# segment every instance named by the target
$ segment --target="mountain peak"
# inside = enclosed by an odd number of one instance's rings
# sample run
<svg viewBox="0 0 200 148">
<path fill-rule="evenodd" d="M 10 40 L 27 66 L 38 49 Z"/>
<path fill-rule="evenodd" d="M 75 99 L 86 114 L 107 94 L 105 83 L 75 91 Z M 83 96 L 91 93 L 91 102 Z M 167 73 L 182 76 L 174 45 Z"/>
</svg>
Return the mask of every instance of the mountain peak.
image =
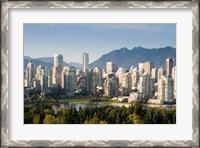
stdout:
<svg viewBox="0 0 200 148">
<path fill-rule="evenodd" d="M 177 49 L 170 46 L 166 46 L 165 48 L 172 49 Z"/>
<path fill-rule="evenodd" d="M 129 51 L 129 49 L 125 47 L 121 48 L 118 50 L 124 52 Z"/>
<path fill-rule="evenodd" d="M 171 57 L 175 59 L 176 62 L 176 50 L 171 50 L 176 48 L 174 48 L 169 46 L 160 48 L 155 48 L 149 49 L 139 46 L 137 47 L 135 47 L 131 50 L 130 50 L 125 47 L 121 48 L 117 50 L 114 50 L 109 53 L 103 55 L 98 59 L 89 65 L 90 68 L 98 67 L 105 68 L 106 66 L 106 62 L 111 61 L 118 65 L 116 66 L 122 67 L 124 68 L 133 66 L 137 67 L 138 65 L 138 63 L 142 62 L 149 61 L 154 63 L 155 67 L 161 67 L 161 66 L 165 67 L 165 62 L 166 58 Z"/>
</svg>

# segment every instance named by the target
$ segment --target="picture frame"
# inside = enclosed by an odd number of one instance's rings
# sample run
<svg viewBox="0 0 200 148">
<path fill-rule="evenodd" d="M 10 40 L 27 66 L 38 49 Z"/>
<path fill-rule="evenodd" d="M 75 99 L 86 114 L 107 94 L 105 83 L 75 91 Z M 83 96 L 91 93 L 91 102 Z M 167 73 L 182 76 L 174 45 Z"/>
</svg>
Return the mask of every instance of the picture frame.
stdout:
<svg viewBox="0 0 200 148">
<path fill-rule="evenodd" d="M 40 2 L 32 1 L 5 1 L 1 3 L 1 56 L 1 146 L 4 147 L 72 147 L 76 146 L 95 147 L 95 146 L 102 147 L 149 147 L 147 146 L 156 147 L 199 147 L 199 2 L 195 1 L 170 1 L 156 2 L 150 1 L 148 2 L 144 1 L 138 2 L 140 1 L 87 1 L 83 2 L 67 1 L 58 2 L 54 1 L 44 1 Z M 58 8 L 58 9 L 65 8 L 85 8 L 96 9 L 100 8 L 104 9 L 115 8 L 132 9 L 137 8 L 143 9 L 148 8 L 157 8 L 161 9 L 168 8 L 172 9 L 179 8 L 187 8 L 192 9 L 192 61 L 193 59 L 192 68 L 192 76 L 193 77 L 192 88 L 192 140 L 133 140 L 135 139 L 129 140 L 68 140 L 9 140 L 9 130 L 11 130 L 9 127 L 9 95 L 11 93 L 9 90 L 9 85 L 12 85 L 12 81 L 9 80 L 9 61 L 11 60 L 9 57 L 10 52 L 9 51 L 9 10 L 12 9 L 18 9 L 31 8 L 49 9 Z"/>
</svg>

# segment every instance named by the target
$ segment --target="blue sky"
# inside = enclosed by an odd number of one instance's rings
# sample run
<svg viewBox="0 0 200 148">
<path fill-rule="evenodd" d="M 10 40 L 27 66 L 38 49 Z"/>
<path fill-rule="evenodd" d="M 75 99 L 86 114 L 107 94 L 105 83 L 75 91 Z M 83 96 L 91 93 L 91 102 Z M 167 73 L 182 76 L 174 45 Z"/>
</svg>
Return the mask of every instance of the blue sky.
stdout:
<svg viewBox="0 0 200 148">
<path fill-rule="evenodd" d="M 141 46 L 147 48 L 156 48 L 169 46 L 176 47 L 176 24 L 24 24 L 24 55 L 32 57 L 52 57 L 56 53 L 61 53 L 64 57 L 64 61 L 69 62 L 82 62 L 82 53 L 85 52 L 89 53 L 89 57 L 90 63 L 99 58 L 104 54 L 111 52 L 112 50 L 119 49 L 126 46 L 129 50 L 137 46 Z"/>
</svg>

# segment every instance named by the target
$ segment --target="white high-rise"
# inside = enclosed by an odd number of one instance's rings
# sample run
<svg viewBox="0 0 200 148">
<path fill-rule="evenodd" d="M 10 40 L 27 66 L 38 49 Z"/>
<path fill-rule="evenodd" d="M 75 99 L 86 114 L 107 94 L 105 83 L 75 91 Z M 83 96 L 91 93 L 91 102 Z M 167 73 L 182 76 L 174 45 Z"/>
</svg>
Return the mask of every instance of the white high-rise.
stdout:
<svg viewBox="0 0 200 148">
<path fill-rule="evenodd" d="M 106 65 L 106 70 L 107 74 L 111 72 L 116 72 L 117 70 L 117 65 L 112 62 L 107 62 Z"/>
<path fill-rule="evenodd" d="M 29 62 L 26 69 L 26 74 L 27 84 L 25 84 L 29 87 L 32 87 L 33 85 L 33 81 L 35 77 L 35 69 L 33 63 L 31 63 Z"/>
<path fill-rule="evenodd" d="M 158 99 L 163 100 L 164 100 L 168 101 L 173 99 L 174 98 L 173 95 L 174 95 L 173 92 L 173 81 L 172 77 L 165 77 L 163 76 L 162 78 L 158 80 Z"/>
<path fill-rule="evenodd" d="M 86 73 L 88 72 L 89 66 L 88 67 L 89 63 L 89 54 L 87 53 L 83 53 L 83 58 L 82 56 L 83 64 L 83 72 Z"/>
<path fill-rule="evenodd" d="M 158 73 L 157 76 L 158 80 L 157 81 L 163 77 L 164 75 L 164 71 L 162 67 L 158 69 Z"/>
<path fill-rule="evenodd" d="M 174 85 L 173 83 L 174 94 L 174 98 L 176 99 L 176 68 L 175 66 L 172 70 L 172 75 L 173 81 Z"/>
<path fill-rule="evenodd" d="M 153 94 L 152 95 L 153 91 L 153 82 L 150 76 L 150 73 L 149 75 L 146 71 L 142 76 L 140 76 L 138 83 L 138 92 L 143 94 L 146 98 L 146 99 L 151 98 Z"/>
<path fill-rule="evenodd" d="M 63 55 L 59 54 L 54 54 L 54 66 L 60 65 L 63 66 Z"/>
</svg>

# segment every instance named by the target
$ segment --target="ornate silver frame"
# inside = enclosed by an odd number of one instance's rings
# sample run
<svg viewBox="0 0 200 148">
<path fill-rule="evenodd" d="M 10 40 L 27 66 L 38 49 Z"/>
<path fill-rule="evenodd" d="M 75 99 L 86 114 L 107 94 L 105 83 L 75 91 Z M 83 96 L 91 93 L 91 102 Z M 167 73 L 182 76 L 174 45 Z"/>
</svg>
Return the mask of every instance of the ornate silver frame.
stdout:
<svg viewBox="0 0 200 148">
<path fill-rule="evenodd" d="M 93 146 L 104 147 L 146 147 L 150 146 L 157 147 L 199 147 L 199 1 L 190 1 L 189 2 L 183 1 L 167 1 L 159 2 L 147 1 L 149 2 L 141 1 L 123 1 L 125 2 L 120 1 L 116 2 L 108 1 L 89 1 L 81 2 L 67 1 L 63 2 L 49 1 L 38 2 L 34 1 L 17 1 L 6 1 L 1 3 L 1 44 L 1 106 L 1 147 L 40 147 L 38 146 L 46 147 L 67 147 L 80 146 L 89 147 Z M 192 90 L 193 96 L 193 111 L 192 120 L 193 136 L 192 140 L 180 141 L 145 141 L 125 141 L 116 141 L 118 140 L 110 141 L 90 141 L 92 140 L 84 141 L 73 141 L 69 140 L 65 141 L 51 141 L 47 140 L 43 141 L 12 141 L 8 139 L 8 108 L 9 110 L 8 101 L 8 95 L 9 91 L 8 86 L 8 44 L 8 9 L 10 8 L 128 8 L 126 9 L 135 8 L 191 8 L 193 13 L 193 30 L 192 28 L 193 39 L 192 43 L 193 49 L 193 66 L 192 64 L 193 72 L 193 86 Z"/>
</svg>

